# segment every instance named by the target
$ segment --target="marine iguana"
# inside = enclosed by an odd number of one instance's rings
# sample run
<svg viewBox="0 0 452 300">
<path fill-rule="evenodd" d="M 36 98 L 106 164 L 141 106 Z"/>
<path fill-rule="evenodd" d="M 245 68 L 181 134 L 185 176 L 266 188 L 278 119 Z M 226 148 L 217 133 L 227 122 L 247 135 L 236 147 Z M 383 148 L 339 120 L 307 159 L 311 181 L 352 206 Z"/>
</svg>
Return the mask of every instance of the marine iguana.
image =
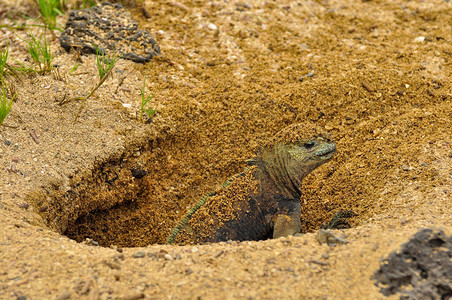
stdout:
<svg viewBox="0 0 452 300">
<path fill-rule="evenodd" d="M 269 142 L 264 145 L 255 158 L 248 161 L 250 166 L 246 168 L 244 172 L 235 175 L 224 183 L 222 187 L 202 198 L 198 202 L 185 216 L 172 231 L 167 240 L 167 244 L 193 244 L 234 240 L 261 240 L 291 235 L 301 232 L 301 222 L 300 218 L 301 210 L 300 198 L 303 178 L 316 168 L 330 160 L 336 151 L 336 144 L 329 135 L 313 124 L 305 123 L 291 125 L 279 132 Z"/>
</svg>

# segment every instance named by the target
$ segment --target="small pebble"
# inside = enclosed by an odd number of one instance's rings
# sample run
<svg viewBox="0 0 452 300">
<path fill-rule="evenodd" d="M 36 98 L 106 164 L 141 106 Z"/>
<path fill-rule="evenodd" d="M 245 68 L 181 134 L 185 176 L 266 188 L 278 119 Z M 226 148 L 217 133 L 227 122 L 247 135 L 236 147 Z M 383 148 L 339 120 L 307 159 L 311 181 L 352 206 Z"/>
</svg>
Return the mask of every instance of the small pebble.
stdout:
<svg viewBox="0 0 452 300">
<path fill-rule="evenodd" d="M 116 281 L 119 281 L 121 277 L 121 274 L 118 272 L 113 272 L 113 276 Z"/>
<path fill-rule="evenodd" d="M 9 140 L 5 140 L 4 143 L 7 147 L 8 146 L 12 144 L 11 143 Z"/>
<path fill-rule="evenodd" d="M 378 242 L 374 242 L 376 243 L 372 246 L 372 250 L 375 251 L 379 248 L 379 243 Z"/>
<path fill-rule="evenodd" d="M 400 220 L 400 224 L 403 226 L 407 224 L 407 222 L 408 222 L 406 218 L 401 218 Z"/>
<path fill-rule="evenodd" d="M 134 258 L 141 258 L 145 257 L 146 253 L 143 251 L 139 251 L 135 253 L 131 256 Z"/>
<path fill-rule="evenodd" d="M 120 270 L 121 268 L 121 266 L 117 263 L 109 261 L 104 261 L 104 264 L 110 268 L 114 270 Z"/>
<path fill-rule="evenodd" d="M 217 258 L 221 256 L 224 252 L 225 251 L 221 250 L 219 251 L 215 254 L 212 256 L 215 258 Z"/>
<path fill-rule="evenodd" d="M 330 263 L 316 260 L 312 260 L 309 262 L 319 265 L 324 266 L 328 266 L 329 264 Z"/>
<path fill-rule="evenodd" d="M 80 290 L 79 294 L 82 295 L 87 294 L 89 292 L 91 284 L 92 284 L 92 281 L 91 280 L 87 280 L 83 285 Z"/>
<path fill-rule="evenodd" d="M 401 168 L 403 171 L 409 171 L 410 169 L 410 167 L 406 165 L 402 165 Z"/>
<path fill-rule="evenodd" d="M 217 30 L 217 26 L 214 24 L 212 23 L 207 26 L 207 27 L 212 30 Z"/>
<path fill-rule="evenodd" d="M 71 293 L 68 291 L 63 291 L 60 295 L 56 297 L 57 300 L 61 300 L 70 299 L 71 297 Z"/>
<path fill-rule="evenodd" d="M 369 92 L 375 92 L 375 90 L 372 86 L 365 82 L 362 82 L 362 86 Z"/>
<path fill-rule="evenodd" d="M 249 9 L 253 8 L 252 7 L 249 3 L 245 2 L 243 3 L 236 3 L 235 5 L 238 7 Z"/>
<path fill-rule="evenodd" d="M 23 203 L 18 204 L 19 208 L 28 209 L 29 208 L 29 204 L 25 202 L 21 202 Z"/>
<path fill-rule="evenodd" d="M 168 251 L 167 251 L 163 249 L 161 249 L 157 255 L 158 258 L 165 258 L 166 255 L 169 254 Z"/>
<path fill-rule="evenodd" d="M 324 244 L 325 243 L 330 246 L 334 246 L 337 244 L 347 244 L 348 242 L 342 238 L 337 237 L 327 230 L 326 230 L 321 229 L 317 231 L 317 235 L 316 237 L 320 244 Z"/>
<path fill-rule="evenodd" d="M 94 246 L 99 246 L 99 243 L 96 241 L 90 238 L 86 238 L 85 240 L 85 244 L 87 245 Z"/>
<path fill-rule="evenodd" d="M 114 254 L 114 258 L 121 260 L 124 260 L 125 258 L 125 257 L 124 253 L 119 253 L 115 255 Z"/>
<path fill-rule="evenodd" d="M 133 294 L 123 297 L 122 299 L 125 300 L 136 300 L 145 298 L 145 295 L 141 292 Z"/>
<path fill-rule="evenodd" d="M 425 37 L 423 36 L 418 36 L 420 37 L 416 37 L 414 40 L 415 43 L 421 43 L 425 41 Z"/>
</svg>

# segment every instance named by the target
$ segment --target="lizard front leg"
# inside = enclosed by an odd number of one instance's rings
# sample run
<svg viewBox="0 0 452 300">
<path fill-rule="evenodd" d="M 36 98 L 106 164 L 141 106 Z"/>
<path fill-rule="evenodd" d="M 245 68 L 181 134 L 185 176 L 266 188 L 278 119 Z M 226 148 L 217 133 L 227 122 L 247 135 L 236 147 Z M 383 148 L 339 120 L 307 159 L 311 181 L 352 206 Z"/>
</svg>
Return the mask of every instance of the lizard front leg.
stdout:
<svg viewBox="0 0 452 300">
<path fill-rule="evenodd" d="M 273 238 L 285 237 L 291 235 L 301 232 L 301 222 L 300 218 L 301 212 L 300 203 L 290 203 L 290 209 L 287 211 L 282 210 L 275 216 L 274 223 Z"/>
</svg>

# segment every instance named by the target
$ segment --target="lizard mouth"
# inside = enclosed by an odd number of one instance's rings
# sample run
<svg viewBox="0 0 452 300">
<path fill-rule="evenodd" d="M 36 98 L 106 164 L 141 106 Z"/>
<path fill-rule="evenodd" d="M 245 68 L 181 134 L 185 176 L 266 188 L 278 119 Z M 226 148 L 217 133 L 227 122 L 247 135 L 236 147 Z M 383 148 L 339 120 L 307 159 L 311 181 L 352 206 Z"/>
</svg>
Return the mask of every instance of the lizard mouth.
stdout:
<svg viewBox="0 0 452 300">
<path fill-rule="evenodd" d="M 324 160 L 330 159 L 334 154 L 336 151 L 336 145 L 334 144 L 327 144 L 319 150 L 314 153 L 314 157 L 317 159 Z"/>
</svg>

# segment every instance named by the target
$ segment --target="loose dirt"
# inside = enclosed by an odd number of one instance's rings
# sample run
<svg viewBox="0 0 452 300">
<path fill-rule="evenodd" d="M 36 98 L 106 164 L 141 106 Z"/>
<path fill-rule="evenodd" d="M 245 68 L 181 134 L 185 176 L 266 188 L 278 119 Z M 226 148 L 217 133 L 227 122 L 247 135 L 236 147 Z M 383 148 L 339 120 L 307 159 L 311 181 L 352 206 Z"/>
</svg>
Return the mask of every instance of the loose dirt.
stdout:
<svg viewBox="0 0 452 300">
<path fill-rule="evenodd" d="M 87 102 L 78 119 L 73 120 L 82 103 L 75 101 L 60 106 L 61 101 L 87 94 L 98 80 L 94 56 L 80 56 L 63 51 L 57 40 L 48 35 L 57 68 L 51 74 L 8 77 L 18 96 L 0 132 L 0 299 L 60 299 L 265 298 L 378 299 L 384 297 L 371 279 L 381 260 L 424 227 L 438 227 L 452 234 L 452 132 L 451 1 L 256 1 L 243 2 L 213 1 L 146 1 L 141 5 L 123 2 L 143 29 L 148 29 L 160 45 L 162 55 L 143 65 L 120 59 L 111 76 Z M 304 236 L 256 242 L 236 242 L 187 246 L 160 246 L 180 218 L 195 201 L 244 168 L 246 161 L 283 127 L 307 120 L 321 126 L 336 139 L 338 152 L 332 160 L 305 178 L 301 201 Z M 23 24 L 37 24 L 22 15 L 37 16 L 37 8 L 28 1 L 0 1 L 0 47 L 10 46 L 8 64 L 31 63 L 24 40 L 29 30 L 39 35 L 41 28 L 13 29 Z M 313 232 L 340 210 L 353 210 L 352 229 L 334 232 L 345 237 L 349 244 L 333 247 L 318 244 Z M 148 91 L 156 94 L 151 103 L 158 113 L 146 122 L 139 121 L 140 92 L 145 74 Z M 58 24 L 64 25 L 67 15 L 58 18 Z"/>
</svg>

